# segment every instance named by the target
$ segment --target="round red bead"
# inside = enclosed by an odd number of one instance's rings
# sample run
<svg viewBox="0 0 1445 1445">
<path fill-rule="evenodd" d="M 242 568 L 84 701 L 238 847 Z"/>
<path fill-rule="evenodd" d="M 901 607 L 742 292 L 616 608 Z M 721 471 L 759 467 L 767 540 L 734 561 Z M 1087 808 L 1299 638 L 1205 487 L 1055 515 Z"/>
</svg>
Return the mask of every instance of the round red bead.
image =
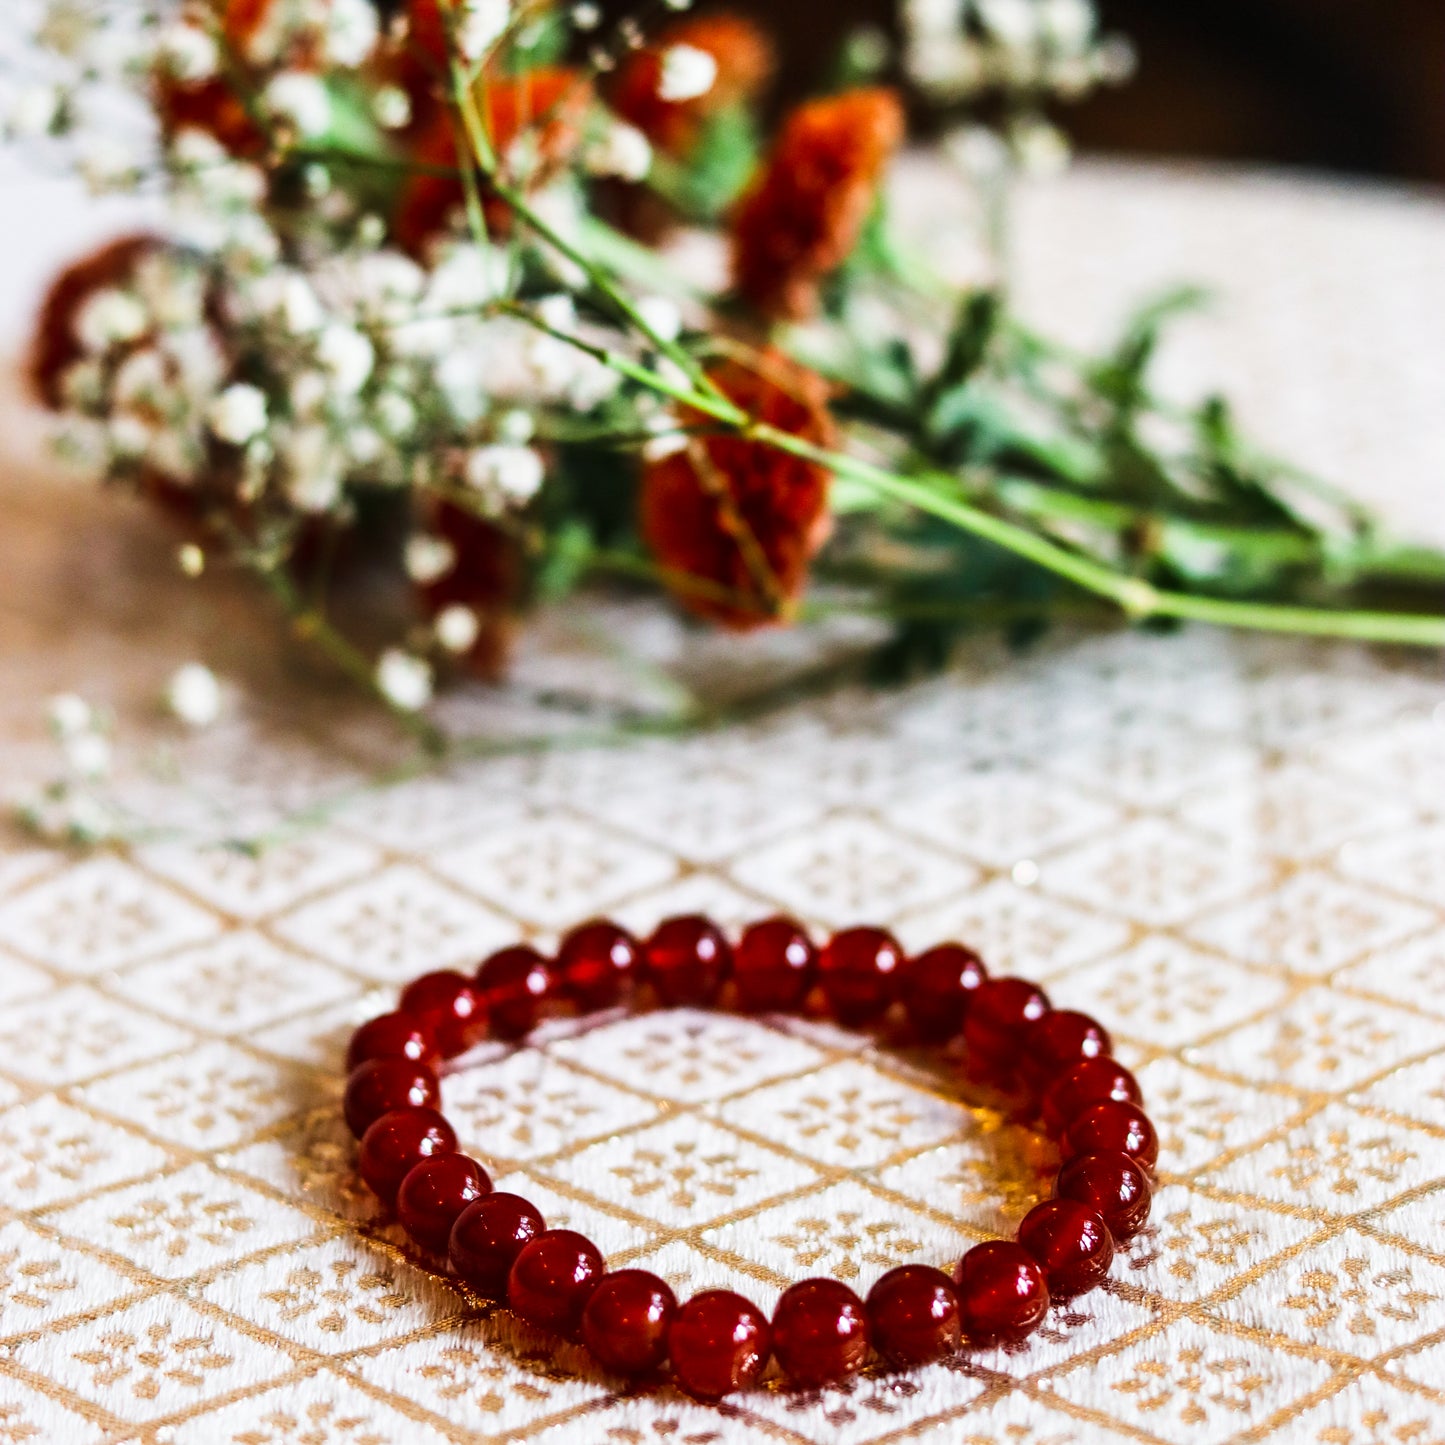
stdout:
<svg viewBox="0 0 1445 1445">
<path fill-rule="evenodd" d="M 442 1061 L 433 1026 L 414 1015 L 397 1011 L 384 1014 L 365 1023 L 353 1034 L 348 1048 L 346 1067 L 348 1074 L 364 1063 L 376 1058 L 402 1058 L 434 1069 Z"/>
<path fill-rule="evenodd" d="M 453 1268 L 461 1279 L 478 1294 L 491 1299 L 504 1299 L 510 1269 L 524 1246 L 545 1231 L 544 1217 L 530 1202 L 513 1193 L 492 1193 L 467 1206 L 454 1225 L 449 1243 L 449 1257 Z"/>
<path fill-rule="evenodd" d="M 1051 1297 L 1067 1299 L 1090 1290 L 1105 1278 L 1114 1257 L 1114 1243 L 1104 1219 L 1093 1209 L 1072 1199 L 1057 1199 L 1039 1204 L 1029 1212 L 1019 1226 L 1018 1243 L 1036 1260 L 1043 1270 Z"/>
<path fill-rule="evenodd" d="M 962 1257 L 955 1275 L 959 1295 L 963 1333 L 970 1345 L 988 1345 L 1024 1339 L 1043 1319 L 1049 1306 L 1049 1292 L 1042 1269 L 1032 1256 L 1015 1242 L 995 1241 L 975 1246 Z"/>
<path fill-rule="evenodd" d="M 1048 998 L 1037 986 L 1021 978 L 1005 977 L 986 980 L 974 991 L 963 1026 L 963 1037 L 971 1055 L 993 1071 L 1011 1072 L 1021 1063 L 1025 1033 L 1050 1010 Z"/>
<path fill-rule="evenodd" d="M 588 1013 L 610 1008 L 625 1000 L 635 985 L 640 949 L 635 939 L 616 924 L 598 919 L 570 932 L 560 946 L 554 968 L 557 980 L 563 992 L 575 1002 L 581 1012 Z"/>
<path fill-rule="evenodd" d="M 859 1027 L 877 1020 L 891 1005 L 897 994 L 897 977 L 903 962 L 903 953 L 898 943 L 886 930 L 868 927 L 846 929 L 833 936 L 821 951 L 819 959 L 819 982 L 834 1017 L 846 1027 Z"/>
<path fill-rule="evenodd" d="M 524 1245 L 513 1263 L 507 1282 L 507 1302 L 512 1310 L 533 1325 L 571 1336 L 577 1333 L 588 1296 L 605 1272 L 605 1260 L 595 1245 L 579 1232 L 565 1229 L 546 1230 Z"/>
<path fill-rule="evenodd" d="M 1077 1155 L 1115 1150 L 1127 1154 L 1149 1171 L 1153 1170 L 1158 1158 L 1158 1139 L 1151 1122 L 1138 1106 L 1125 1100 L 1109 1099 L 1089 1106 L 1076 1116 L 1066 1129 L 1060 1142 L 1061 1151 L 1066 1159 Z"/>
<path fill-rule="evenodd" d="M 412 1240 L 425 1250 L 440 1254 L 446 1252 L 454 1224 L 468 1205 L 492 1192 L 490 1177 L 476 1161 L 465 1155 L 453 1152 L 426 1159 L 416 1165 L 403 1179 L 397 1194 L 396 1206 L 398 1218 Z"/>
<path fill-rule="evenodd" d="M 642 1375 L 657 1369 L 667 1357 L 669 1329 L 678 1307 L 674 1291 L 660 1277 L 641 1269 L 626 1269 L 606 1274 L 592 1291 L 582 1311 L 582 1339 L 596 1361 L 604 1368 L 623 1375 Z"/>
<path fill-rule="evenodd" d="M 730 969 L 731 950 L 724 935 L 712 922 L 697 914 L 664 920 L 646 944 L 648 975 L 661 1000 L 673 1007 L 706 1007 L 715 1001 Z"/>
<path fill-rule="evenodd" d="M 862 1300 L 846 1285 L 834 1279 L 818 1278 L 798 1282 L 784 1292 L 775 1308 L 772 1326 L 774 1355 L 791 1384 L 803 1388 L 816 1388 L 840 1382 L 858 1372 L 866 1362 L 869 1349 L 868 1317 Z"/>
<path fill-rule="evenodd" d="M 719 1289 L 700 1292 L 680 1307 L 669 1330 L 669 1349 L 674 1377 L 680 1388 L 697 1398 L 713 1402 L 734 1391 L 755 1386 L 767 1366 L 772 1347 L 771 1330 L 765 1315 L 741 1295 Z"/>
<path fill-rule="evenodd" d="M 458 1143 L 454 1130 L 441 1114 L 430 1108 L 405 1108 L 382 1115 L 367 1130 L 361 1141 L 359 1153 L 359 1172 L 370 1189 L 385 1203 L 394 1204 L 401 1183 L 416 1165 L 426 1159 L 455 1152 Z"/>
<path fill-rule="evenodd" d="M 400 1011 L 418 1016 L 432 1026 L 438 1046 L 444 1056 L 450 1058 L 462 1053 L 485 1036 L 486 1020 L 481 1000 L 471 980 L 456 972 L 442 971 L 423 976 L 407 987 L 400 996 Z"/>
<path fill-rule="evenodd" d="M 945 1358 L 958 1350 L 961 1334 L 961 1315 L 957 1290 L 946 1274 L 930 1265 L 904 1265 L 883 1274 L 870 1291 L 866 1303 L 872 1340 L 878 1354 L 895 1366 L 917 1367 Z"/>
<path fill-rule="evenodd" d="M 1071 1010 L 1048 1012 L 1028 1028 L 1024 1036 L 1024 1065 L 1026 1074 L 1038 1086 L 1043 1087 L 1082 1060 L 1109 1055 L 1112 1046 L 1110 1037 L 1101 1025 L 1087 1015 Z"/>
<path fill-rule="evenodd" d="M 747 1012 L 780 1012 L 798 1009 L 813 986 L 817 962 L 816 950 L 806 932 L 793 919 L 774 917 L 751 926 L 744 932 L 735 951 L 733 973 L 738 1009 Z"/>
<path fill-rule="evenodd" d="M 1041 1103 L 1041 1116 L 1046 1132 L 1058 1139 L 1078 1115 L 1092 1105 L 1105 1100 L 1118 1099 L 1137 1104 L 1141 1102 L 1141 1090 L 1132 1073 L 1109 1056 L 1082 1060 L 1056 1079 L 1044 1092 Z"/>
<path fill-rule="evenodd" d="M 554 978 L 550 965 L 534 948 L 515 946 L 494 953 L 480 967 L 477 977 L 477 987 L 484 1001 L 494 1036 L 509 1040 L 519 1040 L 532 1031 L 540 1020 L 542 1009 L 554 990 Z"/>
<path fill-rule="evenodd" d="M 934 948 L 910 960 L 901 971 L 899 994 L 915 1037 L 925 1042 L 944 1042 L 956 1036 L 960 1031 L 973 994 L 986 981 L 987 973 L 982 962 L 973 951 L 956 942 Z"/>
<path fill-rule="evenodd" d="M 404 1058 L 377 1058 L 362 1064 L 349 1074 L 343 1098 L 343 1108 L 347 1125 L 355 1137 L 361 1138 L 374 1122 L 383 1115 L 397 1109 L 416 1108 L 434 1109 L 440 1105 L 440 1091 L 437 1076 L 432 1069 Z"/>
<path fill-rule="evenodd" d="M 1107 1151 L 1076 1156 L 1063 1165 L 1056 1184 L 1056 1197 L 1078 1201 L 1096 1211 L 1104 1220 L 1114 1239 L 1122 1243 L 1137 1234 L 1147 1222 L 1153 1193 L 1146 1172 L 1138 1162 L 1120 1151 Z"/>
</svg>

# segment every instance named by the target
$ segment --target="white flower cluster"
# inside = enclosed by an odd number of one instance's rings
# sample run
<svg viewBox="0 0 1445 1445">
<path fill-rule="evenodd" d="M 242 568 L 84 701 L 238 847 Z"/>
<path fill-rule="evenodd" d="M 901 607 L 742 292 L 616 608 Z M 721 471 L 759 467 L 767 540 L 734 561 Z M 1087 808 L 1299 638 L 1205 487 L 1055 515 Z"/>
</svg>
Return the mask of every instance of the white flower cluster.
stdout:
<svg viewBox="0 0 1445 1445">
<path fill-rule="evenodd" d="M 128 277 L 90 293 L 75 314 L 72 330 L 79 355 L 58 380 L 70 412 L 94 425 L 93 445 L 107 471 L 145 471 L 181 486 L 191 484 L 206 464 L 208 423 L 218 390 L 226 378 L 227 359 L 218 334 L 206 318 L 206 276 L 198 259 L 182 251 L 157 245 L 141 258 Z"/>
<path fill-rule="evenodd" d="M 48 841 L 62 843 L 93 844 L 115 839 L 123 831 L 120 813 L 105 797 L 104 784 L 111 770 L 114 721 L 108 710 L 94 706 L 76 694 L 62 694 L 51 699 L 48 706 L 48 730 L 60 749 L 63 762 L 61 773 L 32 794 L 16 800 L 14 814 L 20 823 Z"/>
<path fill-rule="evenodd" d="M 1133 51 L 1121 37 L 1101 34 L 1094 0 L 902 0 L 905 68 L 922 91 L 940 104 L 965 103 L 988 93 L 1027 99 L 1034 104 L 1049 99 L 1078 100 L 1100 85 L 1120 83 L 1133 71 Z"/>
</svg>

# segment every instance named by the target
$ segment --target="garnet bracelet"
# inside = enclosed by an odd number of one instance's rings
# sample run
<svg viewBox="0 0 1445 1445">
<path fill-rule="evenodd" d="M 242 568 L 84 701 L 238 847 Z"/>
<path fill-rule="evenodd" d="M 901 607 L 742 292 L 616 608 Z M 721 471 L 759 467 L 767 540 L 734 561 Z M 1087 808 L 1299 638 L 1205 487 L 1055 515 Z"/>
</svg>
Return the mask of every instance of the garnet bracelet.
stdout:
<svg viewBox="0 0 1445 1445">
<path fill-rule="evenodd" d="M 360 1142 L 360 1174 L 423 1251 L 446 1258 L 461 1281 L 479 1296 L 505 1302 L 523 1320 L 584 1342 L 600 1366 L 626 1376 L 649 1375 L 668 1361 L 679 1387 L 709 1401 L 758 1383 L 771 1357 L 795 1386 L 817 1388 L 857 1373 L 872 1352 L 896 1367 L 923 1365 L 958 1350 L 1024 1339 L 1042 1321 L 1051 1300 L 1076 1296 L 1103 1281 L 1118 1242 L 1136 1235 L 1147 1219 L 1158 1144 L 1133 1075 L 1111 1057 L 1107 1031 L 1086 1014 L 1052 1009 L 1042 989 L 1019 977 L 991 978 L 975 953 L 951 942 L 909 959 L 887 931 L 865 927 L 845 929 L 818 950 L 798 924 L 778 917 L 750 926 L 735 946 L 705 917 L 668 919 L 644 944 L 611 922 L 589 922 L 566 937 L 553 961 L 522 945 L 488 957 L 475 976 L 432 972 L 404 989 L 398 1009 L 365 1023 L 350 1040 L 345 1120 Z M 770 1321 L 753 1303 L 729 1290 L 706 1290 L 680 1306 L 667 1282 L 639 1268 L 608 1272 L 599 1249 L 575 1230 L 548 1229 L 539 1210 L 516 1194 L 494 1192 L 485 1169 L 458 1150 L 455 1132 L 440 1112 L 439 1066 L 487 1037 L 519 1042 L 543 1019 L 564 1011 L 585 1014 L 640 1000 L 645 995 L 664 1007 L 727 1005 L 744 1012 L 804 1012 L 856 1028 L 897 1020 L 901 1041 L 944 1047 L 971 1081 L 1002 1091 L 1057 1144 L 1061 1160 L 1051 1200 L 1034 1207 L 1019 1225 L 1017 1240 L 976 1244 L 949 1275 L 931 1266 L 902 1265 L 881 1277 L 864 1300 L 838 1280 L 809 1278 L 784 1291 Z"/>
</svg>

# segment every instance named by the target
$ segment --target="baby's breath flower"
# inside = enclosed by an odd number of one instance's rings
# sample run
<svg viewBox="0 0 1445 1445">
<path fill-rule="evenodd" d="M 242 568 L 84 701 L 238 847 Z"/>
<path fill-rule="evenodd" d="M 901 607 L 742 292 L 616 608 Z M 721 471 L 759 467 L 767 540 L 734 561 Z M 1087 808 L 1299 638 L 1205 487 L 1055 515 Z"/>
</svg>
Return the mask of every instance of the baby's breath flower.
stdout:
<svg viewBox="0 0 1445 1445">
<path fill-rule="evenodd" d="M 437 639 L 447 651 L 460 655 L 470 652 L 480 636 L 481 624 L 476 612 L 465 604 L 453 604 L 444 608 L 435 619 L 434 628 Z"/>
<path fill-rule="evenodd" d="M 1009 137 L 1019 168 L 1027 174 L 1039 177 L 1055 175 L 1066 169 L 1071 154 L 1067 139 L 1057 127 L 1042 119 L 1021 121 L 1011 129 Z"/>
<path fill-rule="evenodd" d="M 709 52 L 688 44 L 677 44 L 668 49 L 662 59 L 657 91 L 659 99 L 671 103 L 678 103 L 697 99 L 705 95 L 713 88 L 718 76 L 717 59 Z"/>
<path fill-rule="evenodd" d="M 263 91 L 262 102 L 266 110 L 274 117 L 289 123 L 303 137 L 316 137 L 324 134 L 330 126 L 332 117 L 331 100 L 325 82 L 314 73 L 299 71 L 285 71 L 273 78 Z"/>
<path fill-rule="evenodd" d="M 375 678 L 378 689 L 391 704 L 402 711 L 418 712 L 430 702 L 433 692 L 433 681 L 431 669 L 425 661 L 401 649 L 387 649 L 378 661 Z"/>
<path fill-rule="evenodd" d="M 458 25 L 458 44 L 464 58 L 474 63 L 483 59 L 504 35 L 511 21 L 512 0 L 464 0 Z"/>
<path fill-rule="evenodd" d="M 1045 39 L 1054 49 L 1065 54 L 1077 54 L 1085 49 L 1094 35 L 1096 19 L 1090 0 L 1037 0 L 1039 30 Z"/>
<path fill-rule="evenodd" d="M 208 422 L 213 433 L 222 441 L 238 446 L 244 445 L 260 434 L 267 426 L 268 412 L 266 396 L 256 387 L 247 383 L 238 383 L 229 387 L 216 398 L 208 412 Z"/>
<path fill-rule="evenodd" d="M 325 59 L 331 64 L 347 69 L 356 69 L 370 57 L 379 40 L 380 30 L 376 6 L 369 0 L 329 0 L 322 39 Z"/>
<path fill-rule="evenodd" d="M 637 310 L 654 334 L 666 342 L 676 341 L 681 334 L 683 323 L 681 312 L 677 304 L 669 298 L 661 296 L 648 296 L 637 301 Z"/>
<path fill-rule="evenodd" d="M 414 403 L 403 393 L 393 390 L 386 390 L 375 396 L 374 410 L 377 421 L 385 434 L 395 441 L 403 440 L 413 432 L 417 424 L 417 411 Z"/>
<path fill-rule="evenodd" d="M 166 706 L 172 714 L 187 725 L 198 729 L 210 726 L 221 715 L 222 695 L 220 685 L 213 672 L 203 664 L 193 662 L 183 666 L 175 672 L 168 682 L 165 693 Z"/>
<path fill-rule="evenodd" d="M 57 740 L 64 741 L 89 731 L 96 725 L 96 712 L 85 699 L 74 693 L 63 693 L 50 698 L 47 710 L 47 718 L 50 730 Z"/>
<path fill-rule="evenodd" d="M 531 500 L 540 489 L 545 477 L 545 466 L 539 453 L 528 446 L 497 444 L 475 449 L 468 455 L 464 470 L 465 480 L 469 486 L 497 500 L 504 506 L 520 506 Z"/>
<path fill-rule="evenodd" d="M 287 497 L 298 510 L 310 514 L 321 514 L 335 507 L 342 493 L 345 456 L 329 430 L 323 425 L 309 424 L 289 429 L 278 441 L 278 455 L 286 471 L 285 486 Z"/>
<path fill-rule="evenodd" d="M 191 84 L 205 80 L 216 74 L 219 64 L 219 50 L 213 37 L 200 27 L 184 19 L 168 25 L 160 36 L 156 51 L 157 60 L 161 67 L 177 80 Z"/>
<path fill-rule="evenodd" d="M 307 420 L 315 418 L 324 409 L 330 389 L 327 377 L 319 371 L 309 369 L 297 373 L 290 381 L 288 396 L 293 416 Z"/>
<path fill-rule="evenodd" d="M 497 440 L 511 445 L 524 446 L 532 440 L 536 431 L 536 418 L 530 413 L 517 407 L 503 412 L 497 419 L 495 426 Z"/>
<path fill-rule="evenodd" d="M 332 323 L 324 328 L 317 342 L 317 358 L 330 375 L 338 391 L 344 396 L 350 397 L 360 392 L 370 377 L 375 363 L 375 350 L 371 341 L 359 331 L 342 323 Z"/>
<path fill-rule="evenodd" d="M 411 122 L 413 111 L 411 99 L 400 86 L 388 85 L 377 90 L 372 99 L 372 113 L 377 121 L 384 129 L 395 130 L 404 128 Z"/>
<path fill-rule="evenodd" d="M 591 174 L 600 177 L 614 176 L 625 181 L 638 182 L 645 179 L 652 166 L 653 154 L 651 143 L 639 129 L 624 122 L 613 122 L 583 150 L 583 163 Z"/>
<path fill-rule="evenodd" d="M 17 138 L 30 138 L 45 135 L 53 129 L 62 111 L 61 96 L 55 87 L 47 84 L 32 84 L 19 91 L 11 105 L 6 119 L 9 131 Z"/>
<path fill-rule="evenodd" d="M 136 340 L 147 331 L 149 320 L 145 308 L 135 296 L 115 288 L 104 288 L 93 293 L 81 306 L 75 316 L 74 333 L 84 350 L 92 354 L 102 354 L 112 347 Z"/>
<path fill-rule="evenodd" d="M 68 768 L 75 776 L 91 781 L 105 777 L 110 771 L 112 763 L 112 749 L 109 739 L 100 731 L 84 731 L 62 739 L 63 748 Z"/>
<path fill-rule="evenodd" d="M 409 578 L 420 585 L 428 585 L 439 580 L 452 570 L 456 562 L 456 550 L 445 538 L 419 532 L 408 539 L 405 550 L 405 565 Z"/>
</svg>

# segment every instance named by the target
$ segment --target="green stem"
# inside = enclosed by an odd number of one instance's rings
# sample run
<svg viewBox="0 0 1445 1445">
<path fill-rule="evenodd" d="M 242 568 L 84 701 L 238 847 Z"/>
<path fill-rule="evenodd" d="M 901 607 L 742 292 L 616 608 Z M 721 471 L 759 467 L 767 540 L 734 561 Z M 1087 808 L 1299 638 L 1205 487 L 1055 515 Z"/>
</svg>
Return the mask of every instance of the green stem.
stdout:
<svg viewBox="0 0 1445 1445">
<path fill-rule="evenodd" d="M 1079 555 L 1037 533 L 946 494 L 957 484 L 947 476 L 913 477 L 899 475 L 858 458 L 820 447 L 779 429 L 755 422 L 732 403 L 693 393 L 642 366 L 550 326 L 519 305 L 513 311 L 545 331 L 614 366 L 634 380 L 737 429 L 747 438 L 824 466 L 887 497 L 929 513 L 1114 603 L 1133 620 L 1169 617 L 1243 629 L 1320 636 L 1436 648 L 1445 646 L 1445 616 L 1306 607 L 1272 603 L 1227 600 L 1163 589 Z"/>
<path fill-rule="evenodd" d="M 256 555 L 247 542 L 224 518 L 218 518 L 215 523 L 227 536 L 232 554 L 260 579 L 290 618 L 294 634 L 323 653 L 353 682 L 383 703 L 430 755 L 437 755 L 446 750 L 446 737 L 437 727 L 421 716 L 398 706 L 377 685 L 374 668 L 368 658 L 328 622 L 322 613 L 307 606 L 292 581 L 281 567 L 268 564 Z"/>
</svg>

